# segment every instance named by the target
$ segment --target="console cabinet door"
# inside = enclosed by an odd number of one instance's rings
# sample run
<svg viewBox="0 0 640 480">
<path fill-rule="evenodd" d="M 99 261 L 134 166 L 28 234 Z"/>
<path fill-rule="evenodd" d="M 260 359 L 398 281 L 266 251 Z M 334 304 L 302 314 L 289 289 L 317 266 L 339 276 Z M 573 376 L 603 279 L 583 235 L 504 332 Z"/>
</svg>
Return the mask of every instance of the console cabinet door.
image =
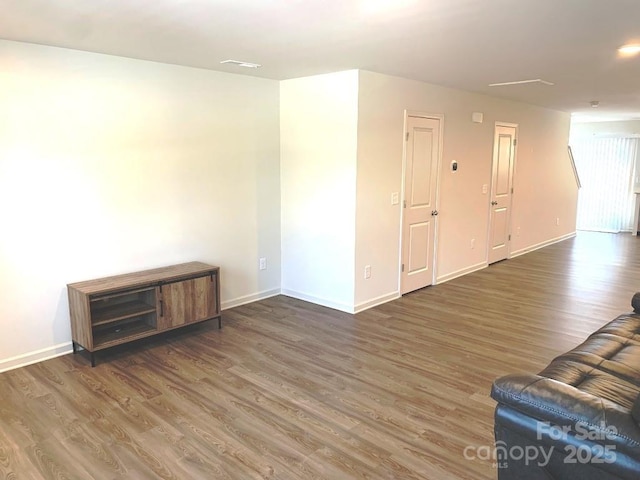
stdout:
<svg viewBox="0 0 640 480">
<path fill-rule="evenodd" d="M 163 330 L 212 318 L 219 314 L 218 308 L 217 287 L 218 278 L 216 274 L 162 285 L 161 290 L 161 316 L 158 322 L 158 330 Z"/>
</svg>

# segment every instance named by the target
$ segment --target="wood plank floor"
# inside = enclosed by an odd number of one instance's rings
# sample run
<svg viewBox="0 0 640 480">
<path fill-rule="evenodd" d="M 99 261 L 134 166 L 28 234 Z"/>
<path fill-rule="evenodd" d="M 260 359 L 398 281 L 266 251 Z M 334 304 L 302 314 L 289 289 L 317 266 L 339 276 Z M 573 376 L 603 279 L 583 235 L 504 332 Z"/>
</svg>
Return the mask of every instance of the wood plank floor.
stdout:
<svg viewBox="0 0 640 480">
<path fill-rule="evenodd" d="M 98 367 L 91 369 L 85 357 L 70 355 L 0 374 L 0 478 L 13 479 L 435 479 L 496 479 L 496 472 L 490 461 L 466 460 L 463 453 L 466 446 L 491 446 L 494 402 L 488 396 L 492 380 L 507 373 L 539 371 L 555 356 L 579 344 L 587 335 L 617 315 L 630 310 L 629 299 L 640 286 L 640 239 L 634 236 L 580 233 L 578 237 L 439 285 L 422 290 L 357 315 L 349 315 L 281 296 L 225 311 L 222 331 L 213 322 L 98 355 Z"/>
</svg>

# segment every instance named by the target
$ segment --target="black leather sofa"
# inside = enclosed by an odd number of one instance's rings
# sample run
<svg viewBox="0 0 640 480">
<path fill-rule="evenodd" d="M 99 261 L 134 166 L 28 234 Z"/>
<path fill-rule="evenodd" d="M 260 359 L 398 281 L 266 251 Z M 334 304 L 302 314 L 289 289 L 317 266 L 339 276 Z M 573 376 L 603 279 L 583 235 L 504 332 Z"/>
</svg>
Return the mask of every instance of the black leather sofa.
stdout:
<svg viewBox="0 0 640 480">
<path fill-rule="evenodd" d="M 640 479 L 640 294 L 636 294 L 632 301 L 634 313 L 620 316 L 591 335 L 584 343 L 555 359 L 537 375 L 509 375 L 496 380 L 493 385 L 491 395 L 498 403 L 495 412 L 495 449 L 499 480 L 578 479 L 583 480 Z"/>
</svg>

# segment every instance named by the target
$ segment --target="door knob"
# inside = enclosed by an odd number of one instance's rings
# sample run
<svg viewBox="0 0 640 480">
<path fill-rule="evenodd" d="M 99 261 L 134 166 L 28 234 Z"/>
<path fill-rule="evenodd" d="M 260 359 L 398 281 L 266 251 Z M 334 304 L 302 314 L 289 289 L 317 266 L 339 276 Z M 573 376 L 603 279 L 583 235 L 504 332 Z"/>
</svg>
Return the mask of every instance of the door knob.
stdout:
<svg viewBox="0 0 640 480">
<path fill-rule="evenodd" d="M 492 201 L 491 204 L 492 205 L 494 206 L 498 204 L 498 202 L 496 201 Z"/>
<path fill-rule="evenodd" d="M 438 211 L 436 210 L 432 211 L 431 214 L 432 216 L 436 216 L 438 215 Z"/>
</svg>

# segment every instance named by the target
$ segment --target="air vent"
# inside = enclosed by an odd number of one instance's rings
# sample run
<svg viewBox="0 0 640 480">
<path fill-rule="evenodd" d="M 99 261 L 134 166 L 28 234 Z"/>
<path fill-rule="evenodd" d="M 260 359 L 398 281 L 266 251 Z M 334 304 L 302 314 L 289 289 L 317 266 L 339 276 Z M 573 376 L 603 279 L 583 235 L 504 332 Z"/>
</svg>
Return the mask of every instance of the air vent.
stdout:
<svg viewBox="0 0 640 480">
<path fill-rule="evenodd" d="M 262 65 L 254 63 L 241 61 L 234 60 L 228 59 L 230 60 L 226 60 L 219 62 L 222 64 L 229 64 L 239 66 L 239 67 L 250 68 L 256 69 L 261 67 Z"/>
<path fill-rule="evenodd" d="M 529 79 L 527 80 L 523 80 L 506 82 L 496 83 L 489 84 L 489 87 L 507 86 L 512 85 L 528 84 L 537 83 L 543 84 L 549 86 L 553 86 L 554 83 L 541 79 Z"/>
</svg>

